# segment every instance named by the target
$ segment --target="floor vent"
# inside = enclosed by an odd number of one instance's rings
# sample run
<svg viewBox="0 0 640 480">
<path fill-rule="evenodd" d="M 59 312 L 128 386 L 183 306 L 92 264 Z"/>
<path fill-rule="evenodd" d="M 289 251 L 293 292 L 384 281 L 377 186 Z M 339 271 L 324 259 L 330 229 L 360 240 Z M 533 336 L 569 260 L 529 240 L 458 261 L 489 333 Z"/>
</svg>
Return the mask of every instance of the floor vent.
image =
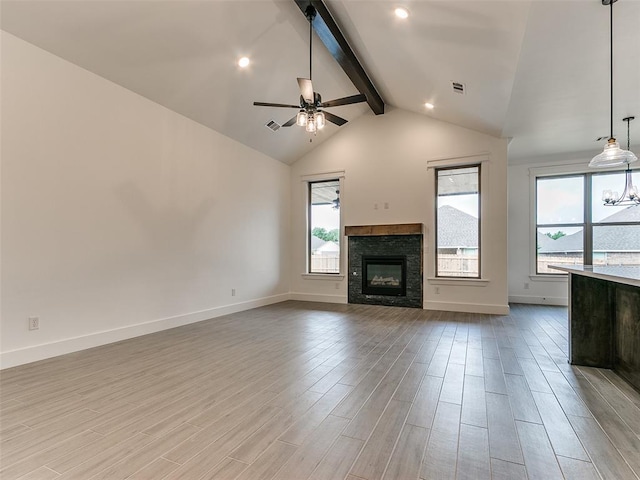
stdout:
<svg viewBox="0 0 640 480">
<path fill-rule="evenodd" d="M 272 120 L 271 120 L 265 124 L 265 126 L 274 132 L 281 128 L 281 125 Z"/>
<path fill-rule="evenodd" d="M 453 82 L 452 80 L 452 87 L 454 92 L 460 94 L 465 94 L 465 90 L 466 90 L 465 84 L 458 82 Z"/>
</svg>

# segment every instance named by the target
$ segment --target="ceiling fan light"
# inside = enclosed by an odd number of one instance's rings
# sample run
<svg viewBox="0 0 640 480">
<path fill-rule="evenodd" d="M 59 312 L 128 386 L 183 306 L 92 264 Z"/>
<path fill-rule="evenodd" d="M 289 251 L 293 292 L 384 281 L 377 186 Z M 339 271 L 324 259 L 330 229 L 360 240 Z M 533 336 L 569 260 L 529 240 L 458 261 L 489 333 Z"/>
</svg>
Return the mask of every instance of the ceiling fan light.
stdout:
<svg viewBox="0 0 640 480">
<path fill-rule="evenodd" d="M 309 118 L 306 124 L 306 131 L 310 133 L 315 133 L 316 131 L 316 124 L 312 116 L 311 118 Z"/>
<path fill-rule="evenodd" d="M 317 129 L 322 129 L 325 125 L 326 124 L 325 120 L 325 116 L 323 112 L 317 112 L 314 117 Z"/>
<path fill-rule="evenodd" d="M 296 120 L 296 124 L 299 126 L 306 126 L 307 124 L 307 117 L 306 112 L 302 111 L 298 112 Z"/>
<path fill-rule="evenodd" d="M 610 138 L 604 148 L 603 152 L 595 156 L 589 163 L 589 167 L 596 168 L 614 167 L 631 163 L 637 160 L 637 157 L 631 152 L 620 148 L 619 144 L 614 138 Z"/>
</svg>

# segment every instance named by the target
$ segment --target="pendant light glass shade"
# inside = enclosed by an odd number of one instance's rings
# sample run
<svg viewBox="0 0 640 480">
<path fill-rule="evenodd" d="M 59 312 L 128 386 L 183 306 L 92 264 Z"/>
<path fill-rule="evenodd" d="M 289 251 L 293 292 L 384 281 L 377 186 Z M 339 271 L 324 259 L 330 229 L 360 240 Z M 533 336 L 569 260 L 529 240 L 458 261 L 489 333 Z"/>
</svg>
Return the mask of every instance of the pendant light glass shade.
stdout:
<svg viewBox="0 0 640 480">
<path fill-rule="evenodd" d="M 613 71 L 614 73 L 613 63 L 614 59 L 613 38 L 613 4 L 618 0 L 602 0 L 603 5 L 608 5 L 610 13 L 610 137 L 604 148 L 603 152 L 595 156 L 589 163 L 589 167 L 598 168 L 611 167 L 627 165 L 637 160 L 637 157 L 629 150 L 625 150 L 621 149 L 619 144 L 614 137 L 613 130 L 613 110 L 614 104 L 613 100 L 614 84 Z"/>
<path fill-rule="evenodd" d="M 595 156 L 589 163 L 589 167 L 598 168 L 611 167 L 623 165 L 631 163 L 637 160 L 637 156 L 630 151 L 621 149 L 619 144 L 615 138 L 610 138 L 608 142 L 605 146 L 603 152 Z"/>
<path fill-rule="evenodd" d="M 315 121 L 312 115 L 309 115 L 305 128 L 307 132 L 311 133 L 315 133 L 317 129 Z"/>
<path fill-rule="evenodd" d="M 299 126 L 306 126 L 307 122 L 307 116 L 306 111 L 302 110 L 297 114 L 296 123 Z"/>
</svg>

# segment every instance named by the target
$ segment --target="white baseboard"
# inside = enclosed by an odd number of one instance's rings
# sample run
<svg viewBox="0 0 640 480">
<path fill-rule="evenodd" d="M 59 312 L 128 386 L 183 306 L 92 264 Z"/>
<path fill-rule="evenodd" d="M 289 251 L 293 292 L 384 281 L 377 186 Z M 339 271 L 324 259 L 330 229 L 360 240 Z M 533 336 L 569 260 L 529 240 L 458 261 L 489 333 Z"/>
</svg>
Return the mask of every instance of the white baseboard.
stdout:
<svg viewBox="0 0 640 480">
<path fill-rule="evenodd" d="M 435 310 L 457 312 L 489 314 L 504 315 L 508 315 L 510 310 L 508 305 L 482 304 L 472 304 L 448 302 L 440 302 L 426 301 L 424 304 L 424 310 Z"/>
<path fill-rule="evenodd" d="M 49 343 L 27 347 L 0 353 L 0 369 L 4 369 L 78 351 L 128 339 L 217 317 L 285 301 L 290 299 L 290 294 L 286 293 L 214 308 L 210 309 L 133 325 Z"/>
<path fill-rule="evenodd" d="M 509 296 L 509 302 L 513 303 L 529 304 L 540 305 L 568 306 L 568 299 L 565 297 L 553 297 L 531 296 L 526 296 L 517 295 L 513 296 Z"/>
<path fill-rule="evenodd" d="M 344 304 L 348 303 L 347 296 L 343 295 L 325 295 L 321 294 L 301 293 L 292 292 L 290 295 L 290 299 L 293 300 L 315 302 Z"/>
</svg>

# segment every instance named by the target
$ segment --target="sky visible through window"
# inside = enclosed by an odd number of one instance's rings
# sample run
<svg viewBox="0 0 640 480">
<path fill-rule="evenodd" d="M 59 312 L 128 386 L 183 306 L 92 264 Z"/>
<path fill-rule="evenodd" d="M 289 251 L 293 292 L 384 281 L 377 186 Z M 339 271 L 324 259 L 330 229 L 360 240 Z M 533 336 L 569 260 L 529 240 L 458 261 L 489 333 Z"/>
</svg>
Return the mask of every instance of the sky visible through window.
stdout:
<svg viewBox="0 0 640 480">
<path fill-rule="evenodd" d="M 334 209 L 332 205 L 313 205 L 312 208 L 313 226 L 316 227 L 324 228 L 328 231 L 340 228 L 340 216 L 339 209 Z"/>
<path fill-rule="evenodd" d="M 583 210 L 584 206 L 583 177 L 563 177 L 550 179 L 542 178 L 538 185 L 537 202 L 538 224 L 582 223 L 584 221 Z M 624 190 L 625 178 L 625 172 L 616 172 L 611 174 L 594 175 L 592 190 L 592 221 L 596 223 L 628 207 L 621 207 L 605 206 L 602 200 L 602 190 L 610 190 L 619 194 Z M 632 175 L 634 185 L 640 185 L 640 171 Z"/>
<path fill-rule="evenodd" d="M 445 206 L 450 206 L 455 208 L 476 218 L 478 218 L 478 195 L 474 193 L 475 194 L 464 195 L 438 196 L 438 208 Z"/>
</svg>

